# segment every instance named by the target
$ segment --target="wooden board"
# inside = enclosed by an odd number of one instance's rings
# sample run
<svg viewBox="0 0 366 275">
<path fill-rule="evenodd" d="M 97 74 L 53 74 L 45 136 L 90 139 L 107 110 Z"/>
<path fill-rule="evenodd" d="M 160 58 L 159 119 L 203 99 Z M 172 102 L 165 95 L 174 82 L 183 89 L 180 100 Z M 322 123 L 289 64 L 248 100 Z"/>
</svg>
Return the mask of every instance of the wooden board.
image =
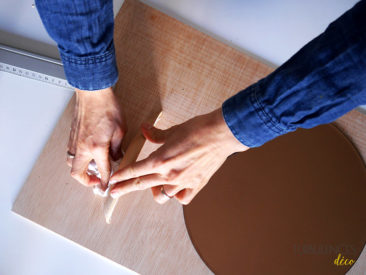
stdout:
<svg viewBox="0 0 366 275">
<path fill-rule="evenodd" d="M 271 72 L 272 68 L 158 11 L 139 2 L 130 0 L 125 2 L 115 21 L 115 42 L 120 78 L 115 90 L 127 118 L 129 131 L 123 142 L 124 149 L 135 134 L 140 124 L 149 114 L 153 108 L 161 107 L 164 113 L 157 126 L 163 128 L 182 122 L 197 115 L 209 112 L 219 107 L 224 100 Z M 210 270 L 204 264 L 193 247 L 187 233 L 183 217 L 182 207 L 173 199 L 163 206 L 154 203 L 150 191 L 130 194 L 122 198 L 116 208 L 111 226 L 105 223 L 102 207 L 102 200 L 94 195 L 91 190 L 84 187 L 71 178 L 66 163 L 66 148 L 74 103 L 73 97 L 60 119 L 15 202 L 13 207 L 13 211 L 34 222 L 59 234 L 93 251 L 142 274 L 211 274 Z M 155 147 L 146 143 L 138 159 L 148 155 Z"/>
</svg>

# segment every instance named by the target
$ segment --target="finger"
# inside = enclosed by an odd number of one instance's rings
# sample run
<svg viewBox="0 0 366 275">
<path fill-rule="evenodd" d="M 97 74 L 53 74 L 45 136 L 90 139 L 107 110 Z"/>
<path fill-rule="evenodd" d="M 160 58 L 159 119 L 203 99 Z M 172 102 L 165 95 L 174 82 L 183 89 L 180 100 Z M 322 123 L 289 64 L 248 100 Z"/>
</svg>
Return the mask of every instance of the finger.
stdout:
<svg viewBox="0 0 366 275">
<path fill-rule="evenodd" d="M 70 132 L 69 140 L 67 148 L 67 165 L 70 167 L 72 167 L 73 160 L 75 155 L 76 148 L 75 143 L 76 145 L 75 138 L 75 130 L 71 129 Z"/>
<path fill-rule="evenodd" d="M 135 178 L 146 175 L 158 173 L 158 172 L 154 167 L 154 160 L 150 157 L 149 157 L 142 160 L 129 165 L 115 172 L 111 178 L 110 177 L 110 182 L 114 183 L 124 181 L 130 179 Z"/>
<path fill-rule="evenodd" d="M 162 186 L 155 186 L 151 188 L 154 200 L 158 203 L 161 204 L 163 204 L 170 200 L 170 198 L 163 194 L 161 191 Z"/>
<path fill-rule="evenodd" d="M 67 148 L 68 153 L 72 154 L 70 155 L 75 155 L 76 151 L 76 130 L 77 118 L 76 120 L 78 108 L 78 104 L 75 104 L 72 122 L 71 125 L 68 143 Z M 72 166 L 73 158 L 72 158 L 68 155 L 67 159 L 67 163 L 70 167 Z"/>
<path fill-rule="evenodd" d="M 170 130 L 162 130 L 154 127 L 149 124 L 145 123 L 144 122 L 141 126 L 141 128 L 142 132 L 146 139 L 154 143 L 164 143 L 168 134 L 168 131 Z"/>
<path fill-rule="evenodd" d="M 71 172 L 71 176 L 75 179 L 82 184 L 86 186 L 91 186 L 99 183 L 101 181 L 95 176 L 91 176 L 86 173 L 89 163 L 91 159 L 88 155 L 77 154 L 74 159 L 73 162 Z"/>
<path fill-rule="evenodd" d="M 168 184 L 170 185 L 165 185 L 163 186 L 164 188 L 165 193 L 170 197 L 174 197 L 177 193 L 184 189 L 181 185 L 174 185 Z"/>
<path fill-rule="evenodd" d="M 122 131 L 119 127 L 113 134 L 111 139 L 110 154 L 113 160 L 116 161 L 120 159 L 121 159 L 122 155 L 121 147 L 122 141 L 124 135 L 124 131 Z"/>
<path fill-rule="evenodd" d="M 68 142 L 67 149 L 70 153 L 75 154 L 75 148 L 76 150 L 75 142 L 76 144 L 75 139 L 75 131 L 76 133 L 75 124 L 75 120 L 73 120 L 70 130 L 69 138 Z"/>
<path fill-rule="evenodd" d="M 180 203 L 184 205 L 188 205 L 199 192 L 202 189 L 183 189 L 175 195 L 175 197 Z"/>
<path fill-rule="evenodd" d="M 72 167 L 72 165 L 74 157 L 70 156 L 72 155 L 67 154 L 67 158 L 66 161 L 68 166 L 71 167 Z"/>
<path fill-rule="evenodd" d="M 94 149 L 93 152 L 93 158 L 95 162 L 96 163 L 101 177 L 100 182 L 103 188 L 105 188 L 108 184 L 110 177 L 111 169 L 111 165 L 109 160 L 109 156 L 108 147 L 100 147 L 102 148 Z"/>
<path fill-rule="evenodd" d="M 160 176 L 162 175 L 156 174 L 150 174 L 152 175 L 147 175 L 140 177 L 127 180 L 123 182 L 121 182 L 115 185 L 111 190 L 111 197 L 116 198 L 134 191 L 145 190 L 152 187 L 160 185 L 162 185 L 166 183 L 165 179 Z"/>
</svg>

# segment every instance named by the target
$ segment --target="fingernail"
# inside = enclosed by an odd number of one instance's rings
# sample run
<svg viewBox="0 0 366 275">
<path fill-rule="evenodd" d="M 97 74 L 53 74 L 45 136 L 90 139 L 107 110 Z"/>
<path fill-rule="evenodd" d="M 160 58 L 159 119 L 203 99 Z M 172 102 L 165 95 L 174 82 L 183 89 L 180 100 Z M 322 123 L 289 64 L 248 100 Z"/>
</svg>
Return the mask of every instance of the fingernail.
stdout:
<svg viewBox="0 0 366 275">
<path fill-rule="evenodd" d="M 114 184 L 118 182 L 117 180 L 113 180 L 113 179 L 109 181 L 109 184 Z"/>
<path fill-rule="evenodd" d="M 170 200 L 170 198 L 168 198 L 165 196 L 160 198 L 159 197 L 159 202 L 158 200 L 159 204 L 163 204 Z"/>
<path fill-rule="evenodd" d="M 115 199 L 119 197 L 119 196 L 118 192 L 111 192 L 110 195 L 113 199 Z"/>
</svg>

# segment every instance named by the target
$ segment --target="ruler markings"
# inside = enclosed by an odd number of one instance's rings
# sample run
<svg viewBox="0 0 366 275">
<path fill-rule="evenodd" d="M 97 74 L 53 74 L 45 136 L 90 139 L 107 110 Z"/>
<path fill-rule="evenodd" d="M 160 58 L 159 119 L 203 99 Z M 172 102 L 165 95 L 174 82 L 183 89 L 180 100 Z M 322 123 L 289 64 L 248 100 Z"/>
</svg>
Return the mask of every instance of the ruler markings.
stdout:
<svg viewBox="0 0 366 275">
<path fill-rule="evenodd" d="M 14 74 L 19 76 L 26 77 L 31 79 L 40 81 L 44 82 L 58 86 L 70 89 L 74 88 L 64 79 L 52 76 L 34 71 L 15 66 L 15 65 L 8 64 L 6 63 L 0 62 L 0 71 L 2 71 Z"/>
</svg>

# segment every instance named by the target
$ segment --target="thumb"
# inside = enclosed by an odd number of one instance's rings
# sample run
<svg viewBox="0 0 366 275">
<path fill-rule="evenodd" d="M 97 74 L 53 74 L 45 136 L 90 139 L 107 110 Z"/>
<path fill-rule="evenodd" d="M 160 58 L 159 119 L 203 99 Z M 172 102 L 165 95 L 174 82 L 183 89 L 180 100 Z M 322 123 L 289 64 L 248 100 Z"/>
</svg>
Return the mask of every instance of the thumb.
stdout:
<svg viewBox="0 0 366 275">
<path fill-rule="evenodd" d="M 169 130 L 163 130 L 156 128 L 150 124 L 144 123 L 141 126 L 142 132 L 145 138 L 150 141 L 154 143 L 164 143 L 167 137 L 168 131 Z"/>
</svg>

